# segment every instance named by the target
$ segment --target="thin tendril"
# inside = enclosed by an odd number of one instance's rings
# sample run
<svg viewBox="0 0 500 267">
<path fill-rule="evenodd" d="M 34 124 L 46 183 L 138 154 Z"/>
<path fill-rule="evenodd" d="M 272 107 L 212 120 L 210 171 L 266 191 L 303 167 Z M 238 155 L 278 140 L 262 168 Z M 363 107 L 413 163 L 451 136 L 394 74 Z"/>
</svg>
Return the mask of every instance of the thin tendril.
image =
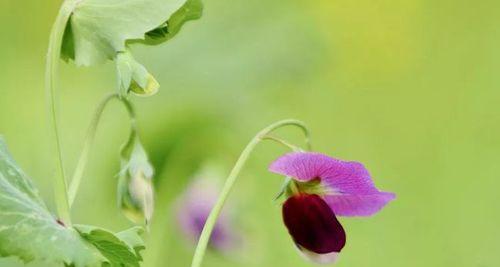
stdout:
<svg viewBox="0 0 500 267">
<path fill-rule="evenodd" d="M 270 125 L 262 130 L 250 141 L 241 154 L 232 170 L 231 171 L 217 200 L 208 217 L 201 234 L 198 243 L 192 262 L 191 267 L 200 267 L 202 263 L 205 252 L 207 248 L 210 237 L 218 217 L 233 186 L 239 174 L 255 147 L 263 140 L 269 137 L 269 134 L 278 129 L 287 126 L 296 126 L 303 130 L 306 137 L 306 142 L 309 149 L 310 147 L 310 133 L 305 124 L 297 120 L 282 120 Z"/>
</svg>

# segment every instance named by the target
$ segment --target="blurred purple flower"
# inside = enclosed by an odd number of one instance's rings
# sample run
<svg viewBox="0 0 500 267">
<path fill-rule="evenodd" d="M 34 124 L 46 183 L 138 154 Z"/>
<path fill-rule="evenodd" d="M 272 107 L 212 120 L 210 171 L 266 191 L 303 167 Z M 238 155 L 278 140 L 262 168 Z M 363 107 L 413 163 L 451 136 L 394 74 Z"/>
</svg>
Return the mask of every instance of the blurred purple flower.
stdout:
<svg viewBox="0 0 500 267">
<path fill-rule="evenodd" d="M 318 263 L 331 263 L 335 261 L 338 254 L 344 246 L 346 241 L 345 231 L 335 216 L 370 216 L 376 213 L 396 196 L 392 193 L 379 191 L 375 186 L 368 171 L 361 163 L 338 160 L 322 154 L 309 152 L 295 152 L 284 155 L 271 164 L 270 171 L 291 177 L 287 187 L 287 194 L 288 198 L 283 205 L 283 216 L 284 222 L 298 248 L 310 259 Z"/>
<path fill-rule="evenodd" d="M 219 187 L 216 180 L 207 178 L 196 178 L 188 187 L 182 196 L 178 199 L 177 214 L 177 218 L 180 229 L 186 238 L 194 244 L 198 241 L 206 221 L 217 199 L 219 192 Z M 209 246 L 221 251 L 228 251 L 234 247 L 235 235 L 231 227 L 227 212 L 224 209 L 221 213 L 211 235 Z"/>
</svg>

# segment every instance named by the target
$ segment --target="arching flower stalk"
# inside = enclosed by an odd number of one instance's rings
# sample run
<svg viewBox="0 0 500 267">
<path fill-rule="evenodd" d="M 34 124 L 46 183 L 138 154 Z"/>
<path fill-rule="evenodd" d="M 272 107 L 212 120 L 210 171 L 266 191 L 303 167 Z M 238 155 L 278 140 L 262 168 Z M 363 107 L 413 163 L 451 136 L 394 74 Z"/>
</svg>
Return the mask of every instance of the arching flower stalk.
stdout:
<svg viewBox="0 0 500 267">
<path fill-rule="evenodd" d="M 392 193 L 379 191 L 375 186 L 368 171 L 361 163 L 338 160 L 318 153 L 308 152 L 286 141 L 274 136 L 269 136 L 273 131 L 284 126 L 296 126 L 304 130 L 309 145 L 309 131 L 302 122 L 294 120 L 283 120 L 266 127 L 255 136 L 243 151 L 230 174 L 222 191 L 208 218 L 201 235 L 192 263 L 191 267 L 200 267 L 211 233 L 215 226 L 219 214 L 238 175 L 249 156 L 258 143 L 263 140 L 272 140 L 293 150 L 295 152 L 284 155 L 271 164 L 270 171 L 286 176 L 285 185 L 279 196 L 286 195 L 287 199 L 284 203 L 282 211 L 284 223 L 298 248 L 307 258 L 317 263 L 323 264 L 335 262 L 346 241 L 346 234 L 336 216 L 372 216 L 396 196 Z"/>
</svg>

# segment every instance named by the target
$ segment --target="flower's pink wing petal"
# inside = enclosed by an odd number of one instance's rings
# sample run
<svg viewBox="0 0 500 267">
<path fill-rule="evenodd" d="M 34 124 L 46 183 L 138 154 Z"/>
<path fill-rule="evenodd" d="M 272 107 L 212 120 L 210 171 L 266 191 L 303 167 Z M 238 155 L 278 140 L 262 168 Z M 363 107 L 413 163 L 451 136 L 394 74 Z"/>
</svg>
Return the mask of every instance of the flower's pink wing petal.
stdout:
<svg viewBox="0 0 500 267">
<path fill-rule="evenodd" d="M 395 194 L 387 192 L 376 192 L 378 193 L 368 194 L 340 195 L 329 195 L 323 196 L 326 202 L 337 216 L 370 216 L 376 213 L 381 209 L 389 202 L 395 198 Z"/>
<path fill-rule="evenodd" d="M 379 192 L 375 186 L 367 169 L 361 163 L 352 161 L 344 161 L 332 158 L 330 158 L 329 164 L 329 168 L 324 171 L 320 176 L 322 183 L 333 189 L 336 193 L 347 194 L 371 194 Z"/>
<path fill-rule="evenodd" d="M 378 211 L 396 196 L 391 193 L 380 192 L 375 186 L 367 169 L 360 162 L 344 161 L 321 154 L 308 152 L 295 152 L 284 155 L 271 164 L 270 171 L 292 177 L 297 180 L 302 181 L 308 181 L 316 178 L 320 178 L 323 185 L 330 191 L 324 198 L 335 213 L 340 216 L 368 216 L 372 215 Z"/>
<path fill-rule="evenodd" d="M 276 160 L 270 165 L 269 170 L 272 172 L 292 177 L 300 181 L 308 181 L 321 176 L 332 167 L 332 164 L 335 164 L 330 157 L 318 153 L 304 152 L 292 152 L 294 153 L 289 153 L 282 156 Z"/>
<path fill-rule="evenodd" d="M 308 181 L 316 178 L 320 178 L 323 184 L 329 187 L 332 192 L 343 194 L 366 194 L 377 193 L 378 191 L 372 181 L 368 170 L 359 162 L 344 161 L 327 156 L 319 153 L 303 152 L 292 152 L 284 155 L 272 163 L 269 169 L 270 171 L 292 177 L 297 180 L 302 181 Z"/>
</svg>

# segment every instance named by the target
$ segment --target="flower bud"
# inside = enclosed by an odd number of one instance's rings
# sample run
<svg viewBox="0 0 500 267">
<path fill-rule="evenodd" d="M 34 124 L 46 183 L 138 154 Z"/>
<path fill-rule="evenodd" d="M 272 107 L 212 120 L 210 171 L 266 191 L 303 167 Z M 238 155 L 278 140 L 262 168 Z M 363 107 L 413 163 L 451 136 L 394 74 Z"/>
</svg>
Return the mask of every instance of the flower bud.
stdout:
<svg viewBox="0 0 500 267">
<path fill-rule="evenodd" d="M 122 171 L 121 169 L 118 187 L 118 203 L 124 214 L 128 219 L 135 223 L 143 223 L 148 224 L 152 218 L 154 206 L 154 192 L 152 183 L 152 179 L 154 171 L 152 166 L 142 145 L 137 137 L 133 134 L 128 143 L 122 149 L 121 158 Z"/>
<path fill-rule="evenodd" d="M 145 67 L 135 60 L 129 51 L 124 51 L 118 53 L 116 57 L 116 66 L 118 78 L 118 86 L 119 92 L 121 96 L 126 97 L 130 91 L 138 95 L 145 96 L 149 96 L 157 93 L 159 88 L 159 84 L 155 78 L 149 73 Z"/>
</svg>

